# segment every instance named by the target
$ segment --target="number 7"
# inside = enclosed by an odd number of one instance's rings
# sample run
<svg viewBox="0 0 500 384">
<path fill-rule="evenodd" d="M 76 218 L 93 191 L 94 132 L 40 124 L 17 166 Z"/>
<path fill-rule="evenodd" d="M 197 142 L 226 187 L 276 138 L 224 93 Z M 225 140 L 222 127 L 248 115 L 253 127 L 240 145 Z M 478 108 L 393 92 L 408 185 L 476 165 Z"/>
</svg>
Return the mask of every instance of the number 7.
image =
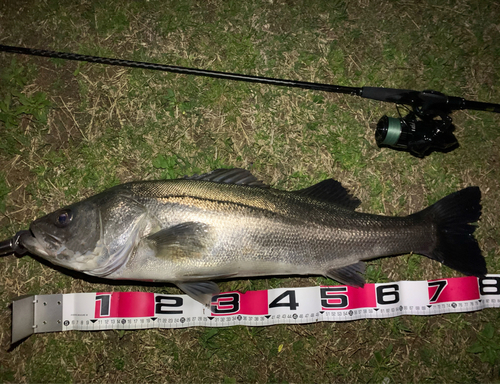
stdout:
<svg viewBox="0 0 500 384">
<path fill-rule="evenodd" d="M 440 295 L 444 289 L 447 285 L 448 284 L 447 280 L 442 280 L 438 281 L 429 282 L 427 287 L 434 287 L 436 286 L 437 288 L 430 300 L 431 303 L 437 301 Z"/>
</svg>

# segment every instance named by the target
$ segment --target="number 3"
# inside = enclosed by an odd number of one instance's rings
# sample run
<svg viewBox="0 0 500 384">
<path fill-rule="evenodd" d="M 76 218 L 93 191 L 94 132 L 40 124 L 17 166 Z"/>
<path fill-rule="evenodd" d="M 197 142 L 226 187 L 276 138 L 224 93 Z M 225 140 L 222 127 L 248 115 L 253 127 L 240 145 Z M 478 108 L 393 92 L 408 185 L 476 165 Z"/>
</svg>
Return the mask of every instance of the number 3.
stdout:
<svg viewBox="0 0 500 384">
<path fill-rule="evenodd" d="M 216 295 L 212 297 L 211 305 L 211 309 L 212 313 L 217 314 L 230 314 L 238 312 L 240 309 L 240 295 L 237 293 L 226 293 L 222 294 Z"/>
</svg>

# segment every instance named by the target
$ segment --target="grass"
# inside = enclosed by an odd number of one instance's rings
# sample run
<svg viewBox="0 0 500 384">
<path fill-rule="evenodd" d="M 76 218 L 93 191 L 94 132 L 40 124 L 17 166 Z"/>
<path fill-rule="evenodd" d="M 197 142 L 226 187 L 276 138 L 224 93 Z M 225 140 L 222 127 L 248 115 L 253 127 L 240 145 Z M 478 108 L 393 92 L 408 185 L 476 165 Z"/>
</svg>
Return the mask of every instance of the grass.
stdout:
<svg viewBox="0 0 500 384">
<path fill-rule="evenodd" d="M 499 185 L 500 117 L 486 112 L 462 111 L 453 114 L 460 147 L 448 154 L 436 153 L 423 159 L 376 146 L 372 127 L 383 114 L 396 115 L 392 105 L 341 95 L 40 58 L 0 54 L 0 236 L 7 238 L 41 215 L 125 181 L 176 177 L 223 167 L 245 167 L 278 189 L 300 189 L 330 176 L 338 180 L 362 200 L 361 211 L 390 215 L 404 215 L 421 209 L 449 193 L 467 185 L 480 185 L 483 195 L 483 214 L 476 234 L 491 273 L 500 272 Z M 4 6 L 0 15 L 1 43 L 225 71 L 353 86 L 380 86 L 417 89 L 432 89 L 473 100 L 500 102 L 500 33 L 494 21 L 500 18 L 500 6 L 494 2 L 480 4 L 471 0 L 410 2 L 322 1 L 197 1 L 99 2 L 91 0 L 81 4 L 68 1 L 51 1 Z M 18 295 L 103 291 L 112 287 L 72 278 L 28 258 L 8 257 L 0 259 L 1 346 L 0 375 L 1 382 L 336 382 L 500 382 L 498 311 L 490 310 L 474 313 L 259 328 L 188 329 L 34 335 L 9 353 L 10 321 L 9 302 Z M 398 258 L 371 261 L 366 276 L 369 282 L 427 279 L 459 275 L 447 268 L 414 254 Z M 223 290 L 246 290 L 315 285 L 330 280 L 312 277 L 302 278 L 237 280 L 221 283 Z M 152 290 L 148 287 L 119 286 L 120 290 Z M 172 286 L 154 288 L 158 292 L 179 292 Z"/>
</svg>

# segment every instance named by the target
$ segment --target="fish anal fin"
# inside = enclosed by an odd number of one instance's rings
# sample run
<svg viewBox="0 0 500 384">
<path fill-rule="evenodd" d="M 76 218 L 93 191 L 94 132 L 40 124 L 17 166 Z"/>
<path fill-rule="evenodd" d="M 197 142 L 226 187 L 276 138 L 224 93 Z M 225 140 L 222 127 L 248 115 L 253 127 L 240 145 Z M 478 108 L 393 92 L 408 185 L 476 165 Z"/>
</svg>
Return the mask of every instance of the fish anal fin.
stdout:
<svg viewBox="0 0 500 384">
<path fill-rule="evenodd" d="M 350 194 L 341 184 L 341 183 L 332 179 L 328 179 L 307 188 L 295 191 L 293 193 L 304 196 L 333 203 L 352 210 L 356 209 L 361 204 L 360 200 Z"/>
<path fill-rule="evenodd" d="M 232 169 L 218 169 L 211 172 L 205 174 L 189 176 L 184 179 L 193 180 L 209 181 L 211 182 L 241 185 L 264 188 L 269 188 L 269 186 L 260 181 L 249 171 L 244 169 L 238 168 L 234 168 Z"/>
<path fill-rule="evenodd" d="M 197 301 L 208 307 L 210 306 L 213 295 L 221 293 L 217 284 L 211 281 L 198 281 L 196 282 L 179 282 L 175 284 L 184 292 L 192 298 Z"/>
<path fill-rule="evenodd" d="M 354 264 L 339 268 L 334 268 L 330 269 L 326 272 L 326 276 L 332 279 L 340 282 L 354 287 L 364 287 L 365 281 L 363 275 L 365 271 L 365 263 L 360 261 L 360 262 Z"/>
</svg>

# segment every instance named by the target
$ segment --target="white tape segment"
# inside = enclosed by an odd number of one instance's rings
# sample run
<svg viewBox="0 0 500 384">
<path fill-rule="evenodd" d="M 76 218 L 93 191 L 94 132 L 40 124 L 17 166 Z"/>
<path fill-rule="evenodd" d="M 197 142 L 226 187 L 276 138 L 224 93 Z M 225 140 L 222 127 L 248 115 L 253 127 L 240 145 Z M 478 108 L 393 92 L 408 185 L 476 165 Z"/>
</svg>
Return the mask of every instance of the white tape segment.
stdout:
<svg viewBox="0 0 500 384">
<path fill-rule="evenodd" d="M 12 338 L 13 343 L 35 333 L 76 330 L 89 331 L 118 329 L 179 328 L 198 326 L 221 327 L 237 325 L 260 326 L 279 324 L 298 324 L 325 321 L 348 321 L 370 318 L 384 318 L 405 315 L 431 315 L 447 313 L 467 312 L 500 307 L 500 275 L 489 275 L 485 278 L 465 277 L 423 281 L 406 281 L 378 284 L 366 284 L 362 289 L 348 286 L 321 286 L 302 288 L 283 288 L 242 293 L 236 292 L 225 292 L 213 297 L 210 309 L 184 295 L 160 294 L 145 292 L 107 292 L 46 295 L 38 295 L 21 298 L 13 302 L 12 323 L 13 327 Z"/>
</svg>

